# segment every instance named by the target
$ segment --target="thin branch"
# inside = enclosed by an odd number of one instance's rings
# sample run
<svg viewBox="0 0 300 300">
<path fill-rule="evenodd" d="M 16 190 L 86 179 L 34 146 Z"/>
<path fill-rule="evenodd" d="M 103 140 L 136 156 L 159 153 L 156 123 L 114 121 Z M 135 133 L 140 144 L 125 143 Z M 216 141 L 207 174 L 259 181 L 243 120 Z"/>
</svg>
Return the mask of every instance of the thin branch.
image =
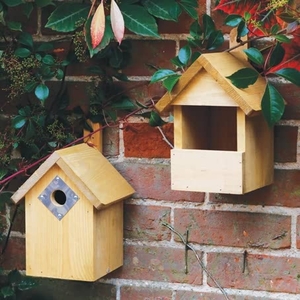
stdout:
<svg viewBox="0 0 300 300">
<path fill-rule="evenodd" d="M 169 145 L 172 150 L 174 147 L 170 141 L 168 140 L 166 136 L 162 130 L 160 126 L 155 127 L 158 129 L 162 136 L 164 141 Z"/>
<path fill-rule="evenodd" d="M 194 247 L 175 229 L 169 224 L 165 222 L 163 222 L 162 225 L 165 226 L 179 237 L 181 241 L 185 246 L 187 248 L 191 250 L 194 254 L 199 264 L 203 270 L 204 270 L 208 277 L 212 279 L 212 280 L 220 290 L 224 296 L 224 297 L 226 300 L 230 300 L 226 292 L 217 281 L 213 276 L 207 269 L 202 261 Z"/>
</svg>

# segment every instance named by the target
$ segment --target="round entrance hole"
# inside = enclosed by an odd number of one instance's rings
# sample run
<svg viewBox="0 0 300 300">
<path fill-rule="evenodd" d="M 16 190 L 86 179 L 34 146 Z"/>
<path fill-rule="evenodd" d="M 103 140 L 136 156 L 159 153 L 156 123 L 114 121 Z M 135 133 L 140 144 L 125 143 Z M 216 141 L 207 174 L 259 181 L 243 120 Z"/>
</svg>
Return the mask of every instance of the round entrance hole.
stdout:
<svg viewBox="0 0 300 300">
<path fill-rule="evenodd" d="M 66 195 L 63 191 L 59 190 L 55 190 L 52 194 L 52 198 L 55 204 L 62 205 L 64 205 L 65 204 L 67 199 L 66 200 Z"/>
</svg>

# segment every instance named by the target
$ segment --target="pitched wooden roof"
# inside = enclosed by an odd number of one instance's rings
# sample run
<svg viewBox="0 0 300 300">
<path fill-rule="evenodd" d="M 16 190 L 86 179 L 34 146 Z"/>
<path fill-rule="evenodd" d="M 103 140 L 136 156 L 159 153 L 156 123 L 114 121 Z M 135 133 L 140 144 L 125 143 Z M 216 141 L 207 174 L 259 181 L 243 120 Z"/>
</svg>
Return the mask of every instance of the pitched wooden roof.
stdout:
<svg viewBox="0 0 300 300">
<path fill-rule="evenodd" d="M 87 199 L 99 210 L 102 206 L 108 205 L 123 199 L 133 194 L 134 190 L 129 184 L 110 163 L 99 151 L 85 144 L 81 144 L 56 151 L 42 164 L 20 188 L 15 192 L 11 198 L 17 204 L 26 194 L 30 189 L 34 187 L 43 176 L 43 175 L 47 173 L 54 164 L 58 165 L 62 170 L 73 182 L 75 187 L 84 193 Z"/>
<path fill-rule="evenodd" d="M 250 115 L 261 110 L 261 102 L 266 86 L 265 80 L 261 75 L 254 84 L 245 89 L 240 89 L 234 86 L 226 77 L 243 68 L 250 67 L 252 66 L 246 61 L 242 59 L 238 59 L 236 55 L 226 52 L 222 52 L 220 53 L 216 53 L 202 54 L 187 70 L 181 77 L 176 85 L 171 92 L 166 93 L 158 102 L 156 105 L 156 109 L 160 112 L 166 111 L 169 107 L 184 89 L 188 88 L 189 84 L 192 80 L 202 80 L 202 76 L 198 73 L 203 73 L 204 69 L 217 83 L 236 103 L 244 112 L 246 115 Z M 185 91 L 185 96 L 188 92 L 186 89 Z"/>
</svg>

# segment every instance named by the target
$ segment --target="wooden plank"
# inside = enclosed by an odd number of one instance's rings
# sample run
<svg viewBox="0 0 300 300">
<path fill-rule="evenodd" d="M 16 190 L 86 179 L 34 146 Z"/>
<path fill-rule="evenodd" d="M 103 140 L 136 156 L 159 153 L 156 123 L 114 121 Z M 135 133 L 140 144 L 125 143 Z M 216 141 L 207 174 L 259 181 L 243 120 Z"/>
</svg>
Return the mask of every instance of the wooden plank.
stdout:
<svg viewBox="0 0 300 300">
<path fill-rule="evenodd" d="M 173 190 L 208 192 L 242 194 L 243 163 L 244 153 L 240 152 L 228 151 L 193 150 L 173 149 L 171 152 L 171 185 Z"/>
<path fill-rule="evenodd" d="M 180 94 L 176 97 L 172 103 L 172 105 L 199 106 L 215 106 L 238 107 L 237 103 L 232 99 L 216 81 L 214 78 L 203 69 L 195 75 L 191 80 L 186 88 L 182 90 Z"/>
<path fill-rule="evenodd" d="M 258 111 L 261 111 L 261 100 L 265 91 L 266 83 L 265 79 L 261 76 L 259 76 L 257 81 L 252 85 L 245 89 L 239 89 L 232 84 L 226 77 L 231 75 L 235 72 L 243 68 L 247 67 L 252 68 L 248 62 L 239 60 L 229 53 L 225 52 L 220 53 L 216 53 L 202 54 L 198 59 L 199 62 L 205 69 L 218 83 L 225 91 L 238 105 L 242 109 L 246 115 L 251 115 Z"/>
<path fill-rule="evenodd" d="M 93 212 L 94 208 L 90 202 L 86 199 L 84 194 L 76 187 L 66 174 L 63 173 L 57 165 L 54 165 L 27 194 L 25 203 L 26 219 L 26 269 L 27 275 L 43 277 L 60 278 L 75 280 L 94 281 L 94 256 L 93 239 L 94 235 L 93 218 Z M 37 198 L 40 194 L 53 179 L 57 174 L 64 180 L 66 184 L 73 188 L 79 197 L 78 201 L 65 216 L 60 222 Z"/>
<path fill-rule="evenodd" d="M 84 139 L 84 142 L 95 147 L 97 149 L 102 153 L 103 151 L 103 130 L 101 130 L 101 126 L 102 127 L 100 123 L 94 123 L 89 120 L 88 119 L 88 123 L 91 127 L 93 131 L 99 130 L 98 131 L 88 137 Z M 84 128 L 83 135 L 84 136 L 86 136 L 90 134 L 91 132 L 85 129 Z"/>
</svg>

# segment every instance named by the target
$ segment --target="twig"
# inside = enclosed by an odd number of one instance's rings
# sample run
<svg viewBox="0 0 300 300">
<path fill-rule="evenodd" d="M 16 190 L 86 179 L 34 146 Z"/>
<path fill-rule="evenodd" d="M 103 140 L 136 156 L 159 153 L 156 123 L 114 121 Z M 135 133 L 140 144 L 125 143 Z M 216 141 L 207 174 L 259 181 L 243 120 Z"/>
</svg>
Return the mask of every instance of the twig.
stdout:
<svg viewBox="0 0 300 300">
<path fill-rule="evenodd" d="M 174 147 L 172 144 L 167 138 L 161 128 L 162 127 L 157 126 L 156 128 L 159 130 L 163 138 L 163 139 L 170 147 L 171 148 L 173 149 Z"/>
<path fill-rule="evenodd" d="M 185 246 L 187 248 L 193 252 L 199 264 L 203 270 L 204 270 L 208 277 L 212 279 L 212 280 L 220 290 L 224 296 L 225 299 L 230 300 L 226 292 L 217 281 L 213 276 L 207 269 L 203 263 L 197 252 L 193 246 L 176 230 L 169 224 L 165 222 L 163 222 L 162 225 L 165 226 L 179 237 L 181 241 Z"/>
</svg>

